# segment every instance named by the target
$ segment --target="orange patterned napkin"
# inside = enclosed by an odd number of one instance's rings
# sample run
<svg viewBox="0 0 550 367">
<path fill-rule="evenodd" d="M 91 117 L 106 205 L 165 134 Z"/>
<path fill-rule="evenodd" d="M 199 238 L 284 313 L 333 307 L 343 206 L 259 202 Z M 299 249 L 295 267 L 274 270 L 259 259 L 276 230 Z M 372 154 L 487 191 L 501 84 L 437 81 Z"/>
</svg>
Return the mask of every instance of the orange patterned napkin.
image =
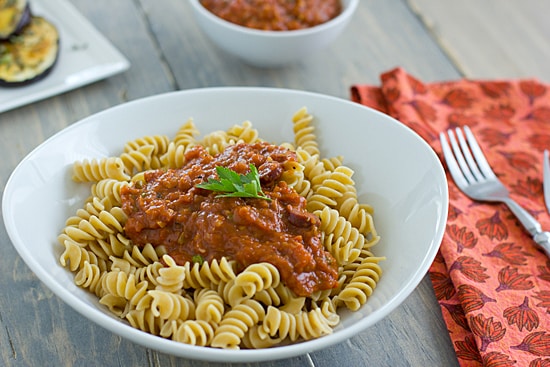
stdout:
<svg viewBox="0 0 550 367">
<path fill-rule="evenodd" d="M 529 366 L 550 366 L 550 260 L 534 247 L 534 242 L 504 204 L 491 204 L 472 201 L 460 192 L 448 174 L 450 203 L 447 229 L 438 254 L 429 272 L 430 277 L 461 366 Z M 439 132 L 458 126 L 467 125 L 471 127 L 494 170 L 511 192 L 512 197 L 538 219 L 544 229 L 550 230 L 550 216 L 545 208 L 542 187 L 542 158 L 544 149 L 550 149 L 550 87 L 535 80 L 487 81 L 462 80 L 436 83 L 423 83 L 399 68 L 381 75 L 381 86 L 354 85 L 351 90 L 353 100 L 389 114 L 414 130 L 430 144 L 443 161 L 439 139 Z"/>
</svg>

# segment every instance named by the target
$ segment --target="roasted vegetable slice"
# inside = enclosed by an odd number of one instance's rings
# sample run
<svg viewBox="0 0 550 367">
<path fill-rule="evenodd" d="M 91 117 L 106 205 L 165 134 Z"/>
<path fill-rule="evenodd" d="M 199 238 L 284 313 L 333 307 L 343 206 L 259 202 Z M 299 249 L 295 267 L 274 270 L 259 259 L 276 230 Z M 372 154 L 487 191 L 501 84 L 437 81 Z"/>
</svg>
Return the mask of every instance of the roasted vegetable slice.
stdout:
<svg viewBox="0 0 550 367">
<path fill-rule="evenodd" d="M 38 80 L 47 75 L 52 69 L 57 61 L 59 50 L 59 34 L 57 29 L 52 23 L 41 17 L 33 16 L 29 24 L 23 28 L 20 34 L 10 37 L 9 40 L 0 42 L 0 86 L 8 86 L 8 87 L 25 85 Z"/>
<path fill-rule="evenodd" d="M 30 7 L 27 0 L 0 0 L 0 40 L 5 40 L 14 34 L 18 33 L 25 26 L 29 23 L 31 16 Z"/>
</svg>

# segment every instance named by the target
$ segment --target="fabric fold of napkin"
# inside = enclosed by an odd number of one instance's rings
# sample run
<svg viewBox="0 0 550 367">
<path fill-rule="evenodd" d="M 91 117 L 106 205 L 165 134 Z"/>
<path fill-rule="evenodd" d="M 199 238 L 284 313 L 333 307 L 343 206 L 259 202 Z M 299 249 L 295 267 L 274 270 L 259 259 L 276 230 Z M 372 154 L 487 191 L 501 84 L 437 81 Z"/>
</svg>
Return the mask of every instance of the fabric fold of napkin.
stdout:
<svg viewBox="0 0 550 367">
<path fill-rule="evenodd" d="M 429 274 L 460 365 L 464 366 L 550 366 L 550 260 L 536 248 L 532 239 L 504 204 L 495 204 L 472 201 L 461 192 L 447 172 L 450 199 L 448 221 L 444 238 L 437 256 L 430 269 Z M 454 127 L 468 125 L 476 136 L 492 168 L 510 192 L 512 197 L 538 220 L 544 229 L 550 230 L 550 216 L 545 208 L 542 185 L 542 159 L 544 149 L 550 149 L 550 86 L 533 79 L 505 80 L 461 80 L 430 83 L 424 83 L 400 68 L 381 74 L 381 84 L 377 86 L 356 84 L 351 89 L 352 100 L 390 115 L 415 131 L 432 146 L 445 167 L 438 134 Z"/>
</svg>

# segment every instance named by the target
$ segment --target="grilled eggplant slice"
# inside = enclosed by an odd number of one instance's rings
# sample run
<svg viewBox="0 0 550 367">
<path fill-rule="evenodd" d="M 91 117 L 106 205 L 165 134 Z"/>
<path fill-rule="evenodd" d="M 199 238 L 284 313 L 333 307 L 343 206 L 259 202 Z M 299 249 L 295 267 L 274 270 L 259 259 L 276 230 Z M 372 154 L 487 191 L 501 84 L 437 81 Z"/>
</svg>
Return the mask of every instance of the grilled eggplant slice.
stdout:
<svg viewBox="0 0 550 367">
<path fill-rule="evenodd" d="M 29 23 L 31 16 L 30 6 L 27 0 L 0 0 L 0 40 L 5 40 L 21 31 L 23 27 Z"/>
<path fill-rule="evenodd" d="M 9 40 L 0 42 L 0 86 L 11 87 L 26 85 L 39 80 L 46 76 L 52 69 L 55 65 L 58 58 L 59 50 L 59 34 L 57 28 L 43 17 L 33 16 L 29 24 L 22 29 L 20 33 L 9 38 Z"/>
</svg>

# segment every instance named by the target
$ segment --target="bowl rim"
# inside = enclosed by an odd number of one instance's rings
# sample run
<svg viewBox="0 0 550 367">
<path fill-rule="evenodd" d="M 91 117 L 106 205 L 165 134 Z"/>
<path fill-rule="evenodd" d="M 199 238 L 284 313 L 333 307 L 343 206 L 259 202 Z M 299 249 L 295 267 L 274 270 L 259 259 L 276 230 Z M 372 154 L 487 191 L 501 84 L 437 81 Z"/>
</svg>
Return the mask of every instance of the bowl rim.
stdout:
<svg viewBox="0 0 550 367">
<path fill-rule="evenodd" d="M 350 19 L 356 10 L 360 0 L 350 0 L 347 6 L 344 5 L 344 0 L 341 1 L 344 7 L 343 11 L 335 17 L 328 21 L 312 27 L 302 29 L 281 31 L 255 29 L 236 24 L 219 17 L 208 10 L 200 3 L 200 0 L 190 0 L 190 3 L 197 13 L 201 14 L 205 18 L 219 26 L 234 31 L 255 36 L 259 36 L 271 38 L 290 38 L 298 36 L 305 36 L 321 32 L 327 29 L 332 28 Z"/>
</svg>

